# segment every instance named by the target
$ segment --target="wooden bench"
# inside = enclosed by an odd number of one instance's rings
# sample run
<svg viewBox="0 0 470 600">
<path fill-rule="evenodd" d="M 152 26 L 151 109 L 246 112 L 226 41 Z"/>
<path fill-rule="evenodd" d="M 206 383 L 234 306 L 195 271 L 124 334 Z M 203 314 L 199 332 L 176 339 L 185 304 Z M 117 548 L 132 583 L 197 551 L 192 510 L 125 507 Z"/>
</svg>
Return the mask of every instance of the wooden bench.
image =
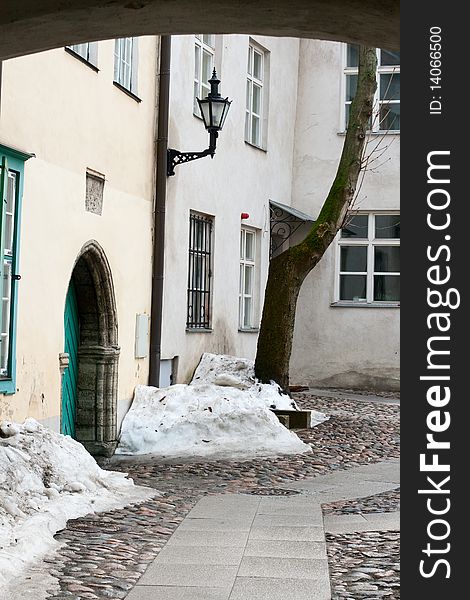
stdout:
<svg viewBox="0 0 470 600">
<path fill-rule="evenodd" d="M 283 425 L 289 429 L 306 429 L 310 428 L 311 424 L 311 410 L 301 410 L 297 411 L 293 410 L 288 410 L 272 409 L 272 411 L 278 418 Z"/>
</svg>

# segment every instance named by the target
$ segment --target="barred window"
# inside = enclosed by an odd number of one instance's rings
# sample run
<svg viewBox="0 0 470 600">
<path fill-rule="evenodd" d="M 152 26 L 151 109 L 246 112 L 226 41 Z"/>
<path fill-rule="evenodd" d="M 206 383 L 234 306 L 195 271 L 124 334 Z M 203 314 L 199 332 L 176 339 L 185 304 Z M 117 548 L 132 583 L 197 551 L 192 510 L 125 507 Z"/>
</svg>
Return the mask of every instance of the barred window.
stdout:
<svg viewBox="0 0 470 600">
<path fill-rule="evenodd" d="M 211 329 L 211 302 L 212 280 L 212 250 L 213 218 L 211 217 L 190 212 L 189 241 L 188 295 L 187 304 L 187 329 Z"/>
</svg>

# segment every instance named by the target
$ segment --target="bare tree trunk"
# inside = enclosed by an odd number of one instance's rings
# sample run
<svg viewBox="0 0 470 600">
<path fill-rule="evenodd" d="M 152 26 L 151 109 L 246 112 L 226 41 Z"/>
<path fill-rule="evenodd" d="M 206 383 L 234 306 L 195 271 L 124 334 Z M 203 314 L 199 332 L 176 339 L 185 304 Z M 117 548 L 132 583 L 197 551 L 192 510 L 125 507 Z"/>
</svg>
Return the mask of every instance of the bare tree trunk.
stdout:
<svg viewBox="0 0 470 600">
<path fill-rule="evenodd" d="M 354 199 L 359 175 L 361 171 L 367 130 L 372 112 L 374 96 L 376 88 L 376 52 L 374 48 L 361 47 L 359 54 L 359 66 L 357 92 L 350 109 L 349 123 L 340 160 L 335 179 L 318 217 L 305 239 L 299 244 L 288 249 L 271 260 L 269 271 L 255 363 L 255 374 L 260 381 L 267 382 L 274 380 L 287 392 L 289 384 L 289 365 L 292 347 L 297 299 L 300 289 L 305 278 L 317 264 L 343 224 L 344 218 Z"/>
<path fill-rule="evenodd" d="M 271 260 L 269 269 L 261 327 L 259 336 L 255 366 L 256 377 L 263 382 L 276 381 L 283 389 L 287 389 L 289 382 L 289 363 L 291 354 L 295 317 L 295 312 L 298 295 L 303 280 L 298 279 L 295 267 L 292 263 L 289 251 L 286 251 Z"/>
</svg>

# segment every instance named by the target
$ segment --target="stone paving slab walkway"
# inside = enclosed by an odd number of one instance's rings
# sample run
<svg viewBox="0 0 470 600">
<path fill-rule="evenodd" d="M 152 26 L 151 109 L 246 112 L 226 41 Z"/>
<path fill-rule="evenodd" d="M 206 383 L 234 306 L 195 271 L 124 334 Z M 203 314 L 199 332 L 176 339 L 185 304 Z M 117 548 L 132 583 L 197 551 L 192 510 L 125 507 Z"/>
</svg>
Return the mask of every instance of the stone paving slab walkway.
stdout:
<svg viewBox="0 0 470 600">
<path fill-rule="evenodd" d="M 362 514 L 350 515 L 328 515 L 324 517 L 324 529 L 326 533 L 338 534 L 369 531 L 400 531 L 400 514 L 397 510 L 396 512 Z"/>
<path fill-rule="evenodd" d="M 302 494 L 282 497 L 268 496 L 263 497 L 240 494 L 221 494 L 202 498 L 188 514 L 127 597 L 130 600 L 331 600 L 330 578 L 326 550 L 325 531 L 337 533 L 394 529 L 398 529 L 399 513 L 395 512 L 360 515 L 328 515 L 324 522 L 321 503 L 385 492 L 398 486 L 398 462 L 393 460 L 330 474 L 288 485 L 301 488 Z"/>
</svg>

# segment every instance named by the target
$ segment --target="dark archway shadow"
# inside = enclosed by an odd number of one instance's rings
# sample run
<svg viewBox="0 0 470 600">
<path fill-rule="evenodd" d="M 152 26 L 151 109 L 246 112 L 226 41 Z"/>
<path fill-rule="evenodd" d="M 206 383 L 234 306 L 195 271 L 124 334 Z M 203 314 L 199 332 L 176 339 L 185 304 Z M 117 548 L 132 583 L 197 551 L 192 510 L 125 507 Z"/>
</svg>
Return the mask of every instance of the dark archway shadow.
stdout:
<svg viewBox="0 0 470 600">
<path fill-rule="evenodd" d="M 0 12 L 0 60 L 81 42 L 142 35 L 211 33 L 230 34 L 235 33 L 312 38 L 350 42 L 398 50 L 400 32 L 399 19 L 400 5 L 398 0 L 319 0 L 259 0 L 249 3 L 242 3 L 231 0 L 41 0 L 2 0 Z"/>
<path fill-rule="evenodd" d="M 73 270 L 72 277 L 76 293 L 80 328 L 79 339 L 76 426 L 76 439 L 82 443 L 92 455 L 112 456 L 117 444 L 117 404 L 119 347 L 116 305 L 111 270 L 103 249 L 97 242 L 92 240 L 83 245 Z"/>
</svg>

